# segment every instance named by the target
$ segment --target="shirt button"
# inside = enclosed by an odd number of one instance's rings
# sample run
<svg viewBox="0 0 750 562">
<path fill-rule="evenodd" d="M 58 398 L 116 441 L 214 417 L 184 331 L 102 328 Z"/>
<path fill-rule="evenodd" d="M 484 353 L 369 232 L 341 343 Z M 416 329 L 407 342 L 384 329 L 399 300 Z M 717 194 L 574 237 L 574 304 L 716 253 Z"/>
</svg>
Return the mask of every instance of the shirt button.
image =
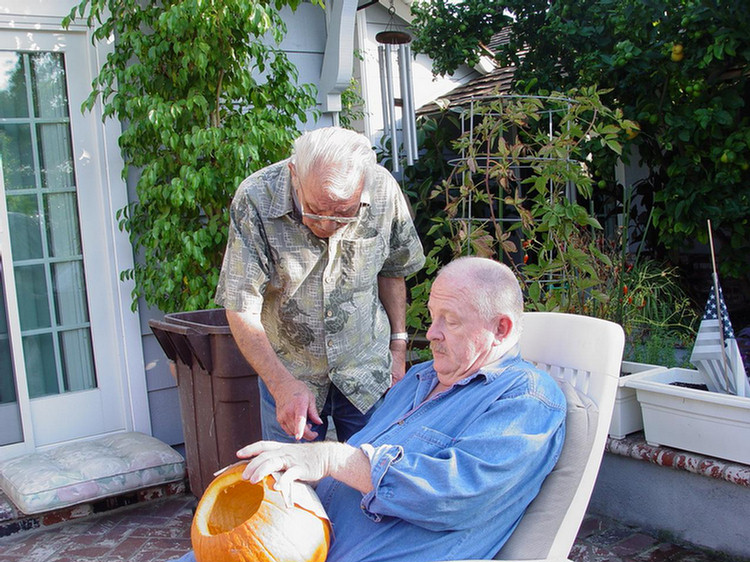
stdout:
<svg viewBox="0 0 750 562">
<path fill-rule="evenodd" d="M 331 317 L 333 314 L 331 310 L 329 310 L 331 309 L 327 310 L 326 315 L 327 317 Z"/>
<path fill-rule="evenodd" d="M 400 420 L 396 423 L 398 423 L 398 425 L 402 425 L 406 422 L 404 420 Z"/>
<path fill-rule="evenodd" d="M 328 340 L 327 344 L 329 348 L 333 347 L 334 344 L 332 340 Z"/>
</svg>

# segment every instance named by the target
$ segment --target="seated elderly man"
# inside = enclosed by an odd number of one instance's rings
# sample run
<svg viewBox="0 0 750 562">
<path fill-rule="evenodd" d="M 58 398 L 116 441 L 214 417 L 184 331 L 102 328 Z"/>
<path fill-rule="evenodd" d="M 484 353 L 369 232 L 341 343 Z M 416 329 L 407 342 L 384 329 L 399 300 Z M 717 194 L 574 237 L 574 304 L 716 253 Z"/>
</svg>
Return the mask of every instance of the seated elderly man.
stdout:
<svg viewBox="0 0 750 562">
<path fill-rule="evenodd" d="M 278 484 L 283 489 L 294 480 L 318 482 L 316 490 L 333 524 L 334 534 L 328 562 L 387 561 L 430 561 L 469 558 L 491 558 L 507 540 L 558 458 L 564 441 L 565 399 L 554 379 L 519 357 L 518 343 L 521 330 L 522 294 L 516 279 L 509 267 L 488 259 L 469 257 L 457 259 L 442 269 L 433 284 L 428 303 L 432 324 L 427 333 L 434 359 L 411 368 L 402 382 L 392 388 L 365 427 L 344 443 L 286 444 L 262 441 L 239 450 L 238 457 L 251 459 L 242 476 L 254 482 L 273 472 L 284 472 Z"/>
</svg>

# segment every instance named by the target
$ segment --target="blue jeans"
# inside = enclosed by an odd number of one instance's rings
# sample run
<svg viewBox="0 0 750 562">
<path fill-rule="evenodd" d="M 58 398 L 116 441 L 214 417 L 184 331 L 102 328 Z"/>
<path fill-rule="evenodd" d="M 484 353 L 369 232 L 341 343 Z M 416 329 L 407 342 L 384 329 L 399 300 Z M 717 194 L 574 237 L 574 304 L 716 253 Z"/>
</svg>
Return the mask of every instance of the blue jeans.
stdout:
<svg viewBox="0 0 750 562">
<path fill-rule="evenodd" d="M 320 413 L 323 424 L 313 424 L 312 431 L 319 433 L 315 441 L 323 441 L 327 435 L 329 415 L 333 420 L 338 441 L 344 442 L 365 425 L 374 411 L 382 403 L 383 397 L 367 412 L 363 414 L 347 399 L 335 385 L 331 384 L 323 409 Z M 262 436 L 264 440 L 272 440 L 282 442 L 295 442 L 295 439 L 283 430 L 276 419 L 276 407 L 275 402 L 269 390 L 259 376 L 258 381 L 260 393 L 260 401 Z"/>
</svg>

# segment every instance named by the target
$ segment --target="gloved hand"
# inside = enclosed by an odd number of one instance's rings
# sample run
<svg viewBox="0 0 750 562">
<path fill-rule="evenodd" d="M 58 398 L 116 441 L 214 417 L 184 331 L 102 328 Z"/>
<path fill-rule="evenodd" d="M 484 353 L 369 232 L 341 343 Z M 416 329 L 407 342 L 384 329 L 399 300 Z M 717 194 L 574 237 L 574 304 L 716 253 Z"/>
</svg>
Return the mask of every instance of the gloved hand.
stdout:
<svg viewBox="0 0 750 562">
<path fill-rule="evenodd" d="M 292 481 L 315 483 L 326 476 L 330 476 L 366 493 L 372 489 L 369 460 L 362 451 L 347 444 L 331 441 L 308 443 L 282 443 L 270 441 L 258 441 L 239 450 L 237 456 L 244 459 L 251 459 L 243 473 L 243 477 L 253 483 L 257 483 L 270 474 L 279 473 L 276 488 L 284 494 L 290 495 Z"/>
</svg>

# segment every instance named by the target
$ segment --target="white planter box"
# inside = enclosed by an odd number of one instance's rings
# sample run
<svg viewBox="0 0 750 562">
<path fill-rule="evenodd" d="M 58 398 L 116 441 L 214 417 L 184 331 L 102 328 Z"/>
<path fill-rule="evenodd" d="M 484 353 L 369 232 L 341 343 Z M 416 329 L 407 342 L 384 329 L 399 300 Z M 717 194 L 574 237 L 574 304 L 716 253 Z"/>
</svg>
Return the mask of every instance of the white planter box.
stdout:
<svg viewBox="0 0 750 562">
<path fill-rule="evenodd" d="M 671 368 L 660 372 L 646 372 L 630 376 L 624 385 L 635 390 L 641 407 L 646 441 L 653 445 L 664 445 L 750 465 L 750 398 L 669 385 L 673 382 L 707 384 L 700 371 L 677 368 Z"/>
<path fill-rule="evenodd" d="M 622 374 L 619 381 L 613 414 L 609 429 L 609 436 L 615 439 L 621 439 L 630 434 L 644 429 L 640 405 L 637 400 L 635 389 L 625 386 L 626 381 L 635 373 L 666 370 L 666 367 L 651 364 L 623 361 L 621 369 Z"/>
</svg>

